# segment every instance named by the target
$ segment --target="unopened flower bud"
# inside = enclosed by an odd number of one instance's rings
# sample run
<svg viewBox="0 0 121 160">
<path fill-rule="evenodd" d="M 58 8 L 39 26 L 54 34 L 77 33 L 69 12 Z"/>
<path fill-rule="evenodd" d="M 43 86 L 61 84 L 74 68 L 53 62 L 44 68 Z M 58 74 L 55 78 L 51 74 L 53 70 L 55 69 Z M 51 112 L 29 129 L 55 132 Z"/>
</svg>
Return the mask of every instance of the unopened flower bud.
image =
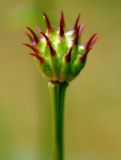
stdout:
<svg viewBox="0 0 121 160">
<path fill-rule="evenodd" d="M 27 27 L 27 28 L 29 32 L 25 32 L 25 34 L 29 37 L 31 44 L 26 44 L 28 43 L 23 44 L 28 47 L 33 51 L 30 55 L 34 57 L 36 63 L 40 71 L 45 78 L 51 81 L 56 82 L 62 83 L 63 82 L 69 82 L 75 78 L 77 76 L 84 66 L 86 62 L 87 56 L 89 52 L 92 48 L 94 44 L 97 40 L 98 39 L 98 35 L 97 34 L 93 34 L 86 44 L 82 45 L 80 42 L 80 38 L 82 34 L 84 28 L 83 24 L 79 25 L 80 14 L 77 18 L 74 26 L 72 30 L 65 32 L 65 24 L 64 15 L 62 11 L 61 13 L 60 22 L 59 26 L 57 30 L 53 28 L 49 20 L 48 16 L 44 13 L 44 19 L 46 23 L 47 27 L 47 29 L 45 33 L 40 29 L 38 29 L 39 35 L 39 36 L 29 27 Z"/>
</svg>

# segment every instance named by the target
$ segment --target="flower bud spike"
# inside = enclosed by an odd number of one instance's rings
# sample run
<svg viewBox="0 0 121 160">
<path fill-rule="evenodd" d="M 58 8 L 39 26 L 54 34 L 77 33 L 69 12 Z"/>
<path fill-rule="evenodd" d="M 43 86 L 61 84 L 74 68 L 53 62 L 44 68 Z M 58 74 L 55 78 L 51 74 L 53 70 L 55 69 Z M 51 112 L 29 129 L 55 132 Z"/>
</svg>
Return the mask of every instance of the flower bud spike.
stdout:
<svg viewBox="0 0 121 160">
<path fill-rule="evenodd" d="M 73 29 L 77 30 L 76 29 L 78 28 L 78 24 L 80 19 L 80 13 L 77 18 Z"/>
<path fill-rule="evenodd" d="M 64 16 L 63 12 L 61 12 L 60 23 L 59 31 L 59 35 L 62 37 L 64 37 L 64 29 L 65 25 Z"/>
<path fill-rule="evenodd" d="M 71 47 L 68 52 L 66 56 L 65 55 L 65 59 L 67 63 L 71 61 L 71 55 L 73 47 Z"/>
<path fill-rule="evenodd" d="M 51 33 L 49 32 L 53 31 L 53 29 L 49 20 L 48 16 L 44 13 L 43 15 L 46 23 L 48 32 Z"/>
<path fill-rule="evenodd" d="M 97 40 L 98 40 L 99 36 L 97 34 L 93 34 L 86 44 L 85 46 L 86 50 L 86 52 L 90 52 L 89 51 Z"/>
<path fill-rule="evenodd" d="M 41 33 L 43 37 L 44 35 L 44 39 L 45 38 L 50 49 L 51 56 L 54 56 L 56 53 L 51 44 L 50 40 L 49 39 L 45 34 L 46 33 L 40 32 L 40 35 Z"/>
<path fill-rule="evenodd" d="M 80 26 L 75 30 L 76 37 L 74 39 L 73 45 L 74 43 L 74 45 L 78 45 L 79 36 Z"/>
<path fill-rule="evenodd" d="M 92 47 L 97 40 L 99 38 L 97 34 L 93 34 L 86 44 L 85 46 L 86 50 L 86 51 L 82 57 L 80 57 L 80 61 L 83 62 L 84 62 L 88 54 L 92 49 Z"/>
<path fill-rule="evenodd" d="M 41 63 L 42 65 L 45 61 L 44 58 L 40 56 L 39 55 L 34 53 L 30 53 L 30 55 L 31 55 L 38 59 Z"/>
<path fill-rule="evenodd" d="M 80 57 L 80 61 L 83 62 L 85 61 L 88 54 L 92 49 L 91 47 L 88 51 L 89 52 L 86 51 L 84 55 Z"/>
<path fill-rule="evenodd" d="M 35 42 L 38 43 L 39 41 L 39 39 L 35 33 L 30 27 L 26 27 L 31 33 Z"/>
<path fill-rule="evenodd" d="M 25 43 L 22 45 L 24 45 L 31 49 L 37 54 L 39 54 L 39 50 L 33 46 L 29 44 Z"/>
</svg>

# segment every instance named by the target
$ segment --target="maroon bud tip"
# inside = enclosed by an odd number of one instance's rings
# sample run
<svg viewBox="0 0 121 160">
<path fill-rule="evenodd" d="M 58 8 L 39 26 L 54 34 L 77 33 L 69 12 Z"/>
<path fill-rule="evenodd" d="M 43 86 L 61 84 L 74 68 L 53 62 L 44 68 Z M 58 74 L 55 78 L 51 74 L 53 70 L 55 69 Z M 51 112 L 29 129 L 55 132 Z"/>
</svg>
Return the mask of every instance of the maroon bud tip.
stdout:
<svg viewBox="0 0 121 160">
<path fill-rule="evenodd" d="M 45 62 L 44 58 L 38 55 L 39 54 L 30 53 L 30 55 L 31 55 L 38 59 L 41 63 L 42 64 Z"/>
<path fill-rule="evenodd" d="M 92 47 L 99 38 L 98 34 L 94 33 L 96 34 L 93 34 L 86 44 L 85 46 L 86 50 L 85 54 L 81 57 L 80 56 L 80 60 L 81 62 L 85 61 L 86 58 L 88 54 L 92 49 Z"/>
<path fill-rule="evenodd" d="M 65 25 L 64 16 L 63 12 L 61 12 L 60 23 L 59 34 L 62 38 L 64 35 L 64 29 Z"/>
<path fill-rule="evenodd" d="M 38 43 L 39 41 L 39 39 L 35 33 L 30 27 L 26 27 L 31 33 L 35 42 Z"/>
<path fill-rule="evenodd" d="M 80 13 L 77 18 L 73 29 L 77 29 L 80 18 Z"/>
<path fill-rule="evenodd" d="M 99 38 L 98 34 L 93 34 L 86 44 L 85 46 L 87 54 L 89 52 L 92 47 Z"/>
<path fill-rule="evenodd" d="M 98 34 L 93 34 L 86 44 L 85 46 L 86 50 L 85 54 L 81 57 L 80 56 L 80 61 L 83 62 L 84 62 L 88 54 L 92 49 L 92 47 L 94 44 L 99 38 Z"/>
<path fill-rule="evenodd" d="M 48 44 L 50 43 L 49 39 L 44 32 L 40 31 L 39 33 L 45 38 Z"/>
<path fill-rule="evenodd" d="M 49 32 L 53 31 L 53 29 L 49 20 L 48 16 L 44 13 L 43 15 L 46 22 L 48 32 L 51 33 Z"/>
<path fill-rule="evenodd" d="M 73 47 L 71 47 L 68 52 L 66 56 L 65 57 L 66 62 L 70 62 L 71 58 L 71 55 Z"/>
<path fill-rule="evenodd" d="M 80 29 L 80 25 L 75 31 L 76 36 L 75 36 L 73 44 L 76 45 L 78 44 L 79 37 L 80 35 L 79 36 L 80 32 L 79 33 Z"/>
<path fill-rule="evenodd" d="M 45 34 L 46 33 L 41 32 L 39 33 L 43 35 L 41 36 L 44 36 L 50 49 L 51 56 L 54 56 L 56 53 L 51 44 L 50 40 L 49 39 Z"/>
<path fill-rule="evenodd" d="M 22 45 L 24 45 L 31 49 L 37 54 L 39 54 L 39 50 L 37 49 L 33 46 L 29 44 L 25 43 Z"/>
<path fill-rule="evenodd" d="M 80 56 L 80 61 L 83 62 L 85 61 L 87 56 L 91 49 L 92 51 L 92 48 L 91 48 L 87 51 L 89 52 L 86 52 L 81 58 Z"/>
</svg>

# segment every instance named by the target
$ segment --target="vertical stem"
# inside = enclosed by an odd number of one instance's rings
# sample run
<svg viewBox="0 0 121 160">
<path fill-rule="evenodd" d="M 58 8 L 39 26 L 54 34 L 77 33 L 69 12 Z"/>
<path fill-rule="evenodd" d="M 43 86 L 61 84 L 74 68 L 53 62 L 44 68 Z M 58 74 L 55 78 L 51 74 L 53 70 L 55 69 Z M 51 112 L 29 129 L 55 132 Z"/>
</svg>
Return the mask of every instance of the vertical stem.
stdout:
<svg viewBox="0 0 121 160">
<path fill-rule="evenodd" d="M 63 153 L 63 126 L 64 112 L 64 108 L 65 92 L 68 85 L 66 82 L 62 83 L 53 82 L 49 82 L 48 87 L 49 85 L 50 96 L 52 108 L 52 123 L 53 127 L 52 125 L 53 135 L 53 147 L 54 159 L 52 160 L 64 160 Z"/>
</svg>

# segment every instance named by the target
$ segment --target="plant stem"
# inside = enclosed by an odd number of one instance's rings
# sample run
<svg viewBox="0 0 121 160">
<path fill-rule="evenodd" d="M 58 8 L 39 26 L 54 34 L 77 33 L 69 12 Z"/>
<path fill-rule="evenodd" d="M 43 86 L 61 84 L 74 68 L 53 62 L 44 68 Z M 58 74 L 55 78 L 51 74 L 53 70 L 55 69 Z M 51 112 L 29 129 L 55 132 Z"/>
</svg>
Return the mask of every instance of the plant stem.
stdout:
<svg viewBox="0 0 121 160">
<path fill-rule="evenodd" d="M 65 92 L 68 85 L 66 82 L 62 83 L 53 82 L 49 82 L 48 84 L 50 93 L 50 96 L 52 108 L 52 123 L 53 127 L 52 125 L 53 135 L 53 147 L 54 159 L 52 160 L 64 160 L 63 153 L 64 148 L 63 147 L 63 133 L 64 129 L 63 131 L 64 126 L 63 128 L 64 114 L 64 108 Z"/>
</svg>

